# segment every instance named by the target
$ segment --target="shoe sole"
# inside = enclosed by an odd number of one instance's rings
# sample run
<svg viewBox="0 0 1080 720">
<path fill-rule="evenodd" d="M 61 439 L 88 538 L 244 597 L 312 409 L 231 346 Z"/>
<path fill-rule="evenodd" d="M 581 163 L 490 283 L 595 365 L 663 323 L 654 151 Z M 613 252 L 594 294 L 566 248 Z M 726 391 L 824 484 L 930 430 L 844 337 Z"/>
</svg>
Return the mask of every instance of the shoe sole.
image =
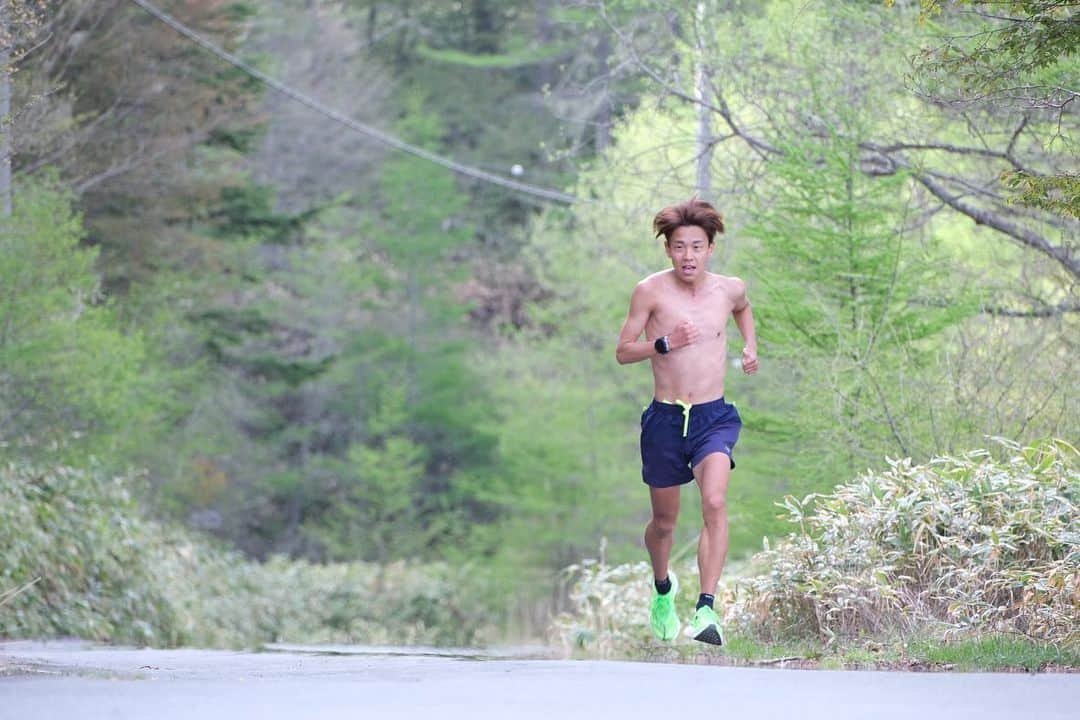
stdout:
<svg viewBox="0 0 1080 720">
<path fill-rule="evenodd" d="M 654 629 L 652 631 L 654 637 L 661 641 L 666 642 L 670 642 L 676 640 L 682 627 L 681 625 L 677 626 L 675 631 L 670 637 L 666 637 L 659 633 Z"/>
<path fill-rule="evenodd" d="M 695 639 L 694 640 L 718 646 L 723 646 L 723 640 L 721 635 L 716 626 L 711 624 L 692 638 Z"/>
</svg>

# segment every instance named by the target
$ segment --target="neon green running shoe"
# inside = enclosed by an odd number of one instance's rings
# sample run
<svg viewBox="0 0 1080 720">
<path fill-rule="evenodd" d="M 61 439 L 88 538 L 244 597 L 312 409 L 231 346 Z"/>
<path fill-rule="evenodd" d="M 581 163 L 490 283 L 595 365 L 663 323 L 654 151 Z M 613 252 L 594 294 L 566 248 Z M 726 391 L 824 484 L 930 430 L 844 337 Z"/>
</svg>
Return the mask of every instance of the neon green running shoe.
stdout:
<svg viewBox="0 0 1080 720">
<path fill-rule="evenodd" d="M 654 589 L 654 595 L 651 606 L 650 619 L 652 631 L 660 640 L 667 641 L 673 640 L 678 636 L 680 625 L 675 607 L 675 601 L 679 588 L 678 582 L 674 573 L 669 572 L 669 578 L 671 582 L 671 588 L 668 593 L 661 595 Z"/>
<path fill-rule="evenodd" d="M 704 605 L 696 611 L 690 625 L 688 632 L 694 640 L 719 646 L 723 645 L 723 639 L 720 626 L 720 619 L 714 609 Z"/>
</svg>

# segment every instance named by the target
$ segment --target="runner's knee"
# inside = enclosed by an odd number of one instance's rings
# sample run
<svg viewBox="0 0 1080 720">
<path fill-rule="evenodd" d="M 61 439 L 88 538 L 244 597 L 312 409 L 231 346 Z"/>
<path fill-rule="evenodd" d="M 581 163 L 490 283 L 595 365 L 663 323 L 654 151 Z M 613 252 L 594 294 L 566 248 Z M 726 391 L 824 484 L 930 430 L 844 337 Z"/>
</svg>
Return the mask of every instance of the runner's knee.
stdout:
<svg viewBox="0 0 1080 720">
<path fill-rule="evenodd" d="M 718 492 L 704 494 L 702 498 L 702 510 L 706 523 L 719 518 L 727 511 L 726 494 Z"/>
<path fill-rule="evenodd" d="M 654 533 L 663 536 L 672 534 L 676 526 L 676 520 L 677 516 L 674 514 L 654 514 L 651 523 L 652 528 Z"/>
</svg>

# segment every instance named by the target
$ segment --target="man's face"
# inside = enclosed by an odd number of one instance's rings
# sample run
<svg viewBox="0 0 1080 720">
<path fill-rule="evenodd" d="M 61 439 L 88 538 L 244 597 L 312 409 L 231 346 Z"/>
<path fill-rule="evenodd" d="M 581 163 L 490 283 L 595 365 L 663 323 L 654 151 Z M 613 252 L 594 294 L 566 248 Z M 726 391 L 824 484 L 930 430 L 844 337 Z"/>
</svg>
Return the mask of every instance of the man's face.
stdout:
<svg viewBox="0 0 1080 720">
<path fill-rule="evenodd" d="M 707 265 L 714 247 L 709 243 L 707 235 L 703 229 L 695 225 L 678 227 L 672 234 L 670 240 L 665 246 L 666 252 L 671 261 L 677 279 L 686 282 L 693 282 L 704 274 L 707 270 Z"/>
</svg>

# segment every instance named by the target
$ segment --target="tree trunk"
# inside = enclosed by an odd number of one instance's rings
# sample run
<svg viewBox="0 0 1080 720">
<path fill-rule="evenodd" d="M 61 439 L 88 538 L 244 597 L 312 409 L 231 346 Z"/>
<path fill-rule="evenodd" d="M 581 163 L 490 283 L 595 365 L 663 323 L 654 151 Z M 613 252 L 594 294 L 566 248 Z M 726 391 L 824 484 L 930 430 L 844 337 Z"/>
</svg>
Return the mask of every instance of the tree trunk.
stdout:
<svg viewBox="0 0 1080 720">
<path fill-rule="evenodd" d="M 613 92 L 609 64 L 609 59 L 612 51 L 610 34 L 603 30 L 598 41 L 597 54 L 597 60 L 600 66 L 599 72 L 603 73 L 604 80 L 602 88 L 603 97 L 598 110 L 594 118 L 595 128 L 595 151 L 599 156 L 611 143 L 611 133 L 612 109 L 614 100 L 612 96 Z"/>
<path fill-rule="evenodd" d="M 378 8 L 378 3 L 373 1 L 369 8 L 367 24 L 367 41 L 369 46 L 373 46 L 375 41 L 375 30 L 377 22 Z"/>
<path fill-rule="evenodd" d="M 10 67 L 10 48 L 7 31 L 6 2 L 0 5 L 0 42 L 4 43 L 0 49 L 0 215 L 7 217 L 12 213 L 11 184 L 11 133 L 14 125 L 10 121 L 11 104 Z"/>
<path fill-rule="evenodd" d="M 697 54 L 695 65 L 695 97 L 700 103 L 697 107 L 698 123 L 696 139 L 697 169 L 695 188 L 699 198 L 711 201 L 712 190 L 711 183 L 711 162 L 713 151 L 713 138 L 711 122 L 712 111 L 706 106 L 711 103 L 709 88 L 711 71 L 707 62 L 708 53 L 703 34 L 708 26 L 706 2 L 698 0 L 695 15 Z"/>
<path fill-rule="evenodd" d="M 483 54 L 495 54 L 498 50 L 498 31 L 495 15 L 495 11 L 488 0 L 474 0 L 472 7 L 472 28 L 473 34 L 471 51 Z"/>
<path fill-rule="evenodd" d="M 554 36 L 554 28 L 551 18 L 551 12 L 552 0 L 537 0 L 536 7 L 537 19 L 536 40 L 541 49 L 546 48 L 552 43 Z M 547 60 L 538 63 L 536 67 L 535 86 L 542 89 L 549 87 L 553 84 L 555 77 L 555 61 Z"/>
</svg>

